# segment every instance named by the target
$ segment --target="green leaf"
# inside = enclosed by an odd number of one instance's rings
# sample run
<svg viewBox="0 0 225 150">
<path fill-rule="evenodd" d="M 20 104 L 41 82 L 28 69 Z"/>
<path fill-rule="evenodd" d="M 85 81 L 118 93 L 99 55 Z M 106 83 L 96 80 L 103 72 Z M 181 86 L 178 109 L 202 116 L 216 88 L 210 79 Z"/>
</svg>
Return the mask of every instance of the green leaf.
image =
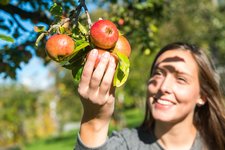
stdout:
<svg viewBox="0 0 225 150">
<path fill-rule="evenodd" d="M 67 57 L 61 62 L 60 63 L 64 68 L 72 70 L 78 66 L 83 65 L 86 57 L 86 55 L 88 51 L 84 49 L 79 49 L 81 50 L 76 51 L 76 49 L 72 55 Z M 82 45 L 79 46 L 82 47 Z"/>
<path fill-rule="evenodd" d="M 79 51 L 79 50 L 83 49 L 88 46 L 89 46 L 89 42 L 82 40 L 76 40 L 76 45 L 75 52 Z"/>
<path fill-rule="evenodd" d="M 13 43 L 14 41 L 14 39 L 12 37 L 1 34 L 0 35 L 0 39 L 4 40 L 5 41 Z"/>
<path fill-rule="evenodd" d="M 43 26 L 34 26 L 34 31 L 37 32 L 41 32 L 45 31 L 45 27 Z"/>
<path fill-rule="evenodd" d="M 50 11 L 53 16 L 57 17 L 62 16 L 63 10 L 61 6 L 60 6 L 56 3 L 54 3 L 52 7 L 51 5 Z"/>
<path fill-rule="evenodd" d="M 117 55 L 119 59 L 119 63 L 118 63 L 114 77 L 113 84 L 114 86 L 119 87 L 123 85 L 126 81 L 129 75 L 130 63 L 129 59 L 128 58 L 128 57 L 123 54 L 119 52 L 117 52 Z"/>
<path fill-rule="evenodd" d="M 75 55 L 75 56 L 67 60 L 61 61 L 59 62 L 61 66 L 67 69 L 72 70 L 77 66 L 81 65 L 82 63 L 83 65 L 84 57 L 83 56 L 79 56 Z"/>
<path fill-rule="evenodd" d="M 60 28 L 59 26 L 59 30 L 61 34 L 65 33 L 65 28 L 61 26 Z"/>
<path fill-rule="evenodd" d="M 82 34 L 86 35 L 87 34 L 87 30 L 79 21 L 78 23 L 78 27 Z"/>
<path fill-rule="evenodd" d="M 72 73 L 75 84 L 76 83 L 80 81 L 83 69 L 83 65 L 81 65 L 76 67 L 72 70 Z"/>
<path fill-rule="evenodd" d="M 61 60 L 63 61 L 59 61 L 60 65 L 64 67 L 65 66 L 70 65 L 69 61 L 67 60 Z"/>
</svg>

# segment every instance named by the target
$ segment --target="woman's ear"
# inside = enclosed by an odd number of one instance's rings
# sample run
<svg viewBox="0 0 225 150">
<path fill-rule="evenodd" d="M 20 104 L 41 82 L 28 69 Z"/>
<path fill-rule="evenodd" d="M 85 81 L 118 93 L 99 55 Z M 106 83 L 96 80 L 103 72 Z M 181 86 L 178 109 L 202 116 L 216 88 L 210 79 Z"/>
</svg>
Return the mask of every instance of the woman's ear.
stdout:
<svg viewBox="0 0 225 150">
<path fill-rule="evenodd" d="M 206 102 L 206 97 L 205 96 L 201 96 L 197 101 L 197 104 L 196 105 L 200 107 L 201 106 L 203 106 Z"/>
</svg>

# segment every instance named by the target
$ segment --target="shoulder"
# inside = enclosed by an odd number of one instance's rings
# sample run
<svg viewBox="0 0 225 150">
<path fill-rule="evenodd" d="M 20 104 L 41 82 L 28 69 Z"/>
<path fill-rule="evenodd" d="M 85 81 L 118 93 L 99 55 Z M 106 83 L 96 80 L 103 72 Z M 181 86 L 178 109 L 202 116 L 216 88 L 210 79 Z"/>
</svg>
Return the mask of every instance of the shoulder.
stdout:
<svg viewBox="0 0 225 150">
<path fill-rule="evenodd" d="M 205 142 L 204 144 L 204 140 L 203 137 L 199 134 L 201 133 L 197 132 L 196 137 L 191 148 L 191 150 L 202 149 L 207 149 L 206 146 Z"/>
<path fill-rule="evenodd" d="M 134 128 L 128 129 L 130 128 L 126 128 L 120 131 L 116 131 L 112 132 L 112 136 L 118 136 L 122 138 L 123 138 L 123 140 L 129 143 L 131 142 L 133 143 L 137 143 L 141 142 L 142 143 L 149 144 L 155 142 L 155 138 L 153 134 L 151 133 L 153 132 L 146 131 L 140 128 Z"/>
<path fill-rule="evenodd" d="M 124 136 L 137 135 L 138 133 L 138 129 L 136 128 L 125 128 L 119 131 L 113 131 L 112 134 L 120 134 Z"/>
<path fill-rule="evenodd" d="M 120 145 L 124 145 L 126 148 L 127 149 L 131 149 L 138 150 L 136 149 L 149 150 L 161 150 L 161 148 L 158 143 L 157 145 L 156 139 L 152 131 L 146 131 L 140 128 L 132 128 L 130 129 L 126 128 L 120 131 L 116 131 L 112 132 L 112 136 L 110 137 L 108 142 L 111 143 L 113 143 L 113 145 L 116 143 Z"/>
</svg>

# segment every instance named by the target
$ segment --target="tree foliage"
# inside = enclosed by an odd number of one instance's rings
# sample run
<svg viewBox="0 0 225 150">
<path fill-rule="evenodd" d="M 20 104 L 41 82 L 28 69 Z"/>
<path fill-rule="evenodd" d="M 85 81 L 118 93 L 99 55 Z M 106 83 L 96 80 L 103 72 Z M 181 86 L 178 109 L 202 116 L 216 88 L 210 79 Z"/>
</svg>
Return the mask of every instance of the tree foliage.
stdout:
<svg viewBox="0 0 225 150">
<path fill-rule="evenodd" d="M 160 41 L 161 45 L 163 45 L 171 41 L 181 41 L 190 42 L 196 44 L 205 49 L 209 52 L 216 63 L 217 66 L 224 66 L 225 62 L 225 50 L 224 48 L 225 44 L 224 40 L 225 36 L 225 3 L 221 1 L 204 0 L 200 1 L 196 1 L 192 0 L 188 1 L 183 1 L 176 0 L 169 2 L 167 7 L 165 7 L 164 12 L 164 18 L 160 25 L 158 37 Z"/>
<path fill-rule="evenodd" d="M 32 93 L 22 87 L 14 85 L 9 85 L 11 86 L 5 86 L 0 88 L 0 92 L 5 94 L 1 94 L 0 97 L 1 101 L 0 102 L 0 121 L 1 119 L 0 128 L 0 146 L 1 146 L 18 142 L 24 140 L 23 137 L 27 137 L 24 129 L 25 125 L 25 120 L 27 120 L 31 118 L 36 115 L 36 104 L 35 106 L 36 101 L 37 93 Z"/>
<path fill-rule="evenodd" d="M 38 34 L 33 31 L 33 26 L 39 24 L 48 27 L 51 23 L 53 19 L 49 12 L 49 8 L 50 8 L 53 2 L 44 0 L 38 1 L 33 0 L 29 1 L 25 0 L 16 0 L 8 2 L 2 1 L 0 4 L 0 11 L 6 15 L 1 15 L 0 20 L 1 24 L 0 28 L 5 35 L 11 35 L 15 40 L 14 44 L 8 43 L 4 43 L 4 45 L 1 45 L 0 52 L 0 73 L 3 73 L 5 77 L 9 77 L 15 80 L 16 76 L 16 69 L 20 69 L 21 63 L 28 63 L 31 58 L 35 55 L 44 59 L 46 63 L 49 62 L 44 51 L 44 42 L 40 47 L 36 48 L 34 44 Z M 76 2 L 72 1 L 59 1 L 61 5 L 63 5 L 65 12 L 72 8 L 76 6 Z"/>
<path fill-rule="evenodd" d="M 33 30 L 33 25 L 43 25 L 48 29 L 52 22 L 53 22 L 53 18 L 50 13 L 49 9 L 54 3 L 43 0 L 39 1 L 14 0 L 9 3 L 0 3 L 0 10 L 4 13 L 10 17 L 3 18 L 3 15 L 1 16 L 0 21 L 2 22 L 1 29 L 4 30 L 5 34 L 10 35 L 16 40 L 12 45 L 7 43 L 2 46 L 0 51 L 1 63 L 0 61 L 1 68 L 0 73 L 3 73 L 5 77 L 10 77 L 14 79 L 16 78 L 16 69 L 20 68 L 21 63 L 28 63 L 32 56 L 36 55 L 44 59 L 47 64 L 49 60 L 45 53 L 44 48 L 45 44 L 45 40 L 37 47 L 33 46 L 38 35 Z M 112 1 L 103 1 L 105 2 L 95 1 L 91 2 L 87 1 L 86 4 L 91 3 L 97 5 L 104 4 L 103 8 L 105 13 L 100 16 L 101 17 L 117 22 L 117 23 L 130 39 L 133 44 L 132 39 L 137 36 L 142 37 L 136 42 L 142 50 L 150 49 L 154 49 L 156 45 L 154 41 L 154 33 L 156 29 L 156 23 L 155 19 L 159 17 L 162 6 L 162 1 L 150 1 L 152 2 L 144 1 L 126 1 L 122 2 Z M 69 0 L 65 1 L 54 1 L 63 6 L 63 15 L 69 14 L 69 12 L 77 7 L 79 3 L 78 1 Z M 142 14 L 149 14 L 149 17 L 144 17 L 146 16 Z M 91 10 L 94 14 L 97 10 Z"/>
</svg>

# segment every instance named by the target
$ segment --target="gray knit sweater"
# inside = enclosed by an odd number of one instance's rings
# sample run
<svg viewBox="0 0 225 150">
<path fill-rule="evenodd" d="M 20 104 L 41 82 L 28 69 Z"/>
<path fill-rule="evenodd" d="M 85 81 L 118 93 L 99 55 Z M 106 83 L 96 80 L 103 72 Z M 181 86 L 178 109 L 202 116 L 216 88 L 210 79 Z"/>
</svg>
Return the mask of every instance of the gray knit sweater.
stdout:
<svg viewBox="0 0 225 150">
<path fill-rule="evenodd" d="M 81 140 L 79 135 L 78 134 L 77 143 L 74 149 L 75 150 L 164 150 L 157 141 L 156 138 L 152 132 L 146 132 L 142 130 L 134 128 L 132 129 L 123 129 L 122 131 L 118 132 L 113 132 L 112 134 L 104 144 L 98 147 L 93 148 L 89 148 L 83 144 Z M 194 141 L 190 150 L 202 150 L 203 148 L 203 143 L 201 138 L 199 134 L 198 133 Z"/>
</svg>

